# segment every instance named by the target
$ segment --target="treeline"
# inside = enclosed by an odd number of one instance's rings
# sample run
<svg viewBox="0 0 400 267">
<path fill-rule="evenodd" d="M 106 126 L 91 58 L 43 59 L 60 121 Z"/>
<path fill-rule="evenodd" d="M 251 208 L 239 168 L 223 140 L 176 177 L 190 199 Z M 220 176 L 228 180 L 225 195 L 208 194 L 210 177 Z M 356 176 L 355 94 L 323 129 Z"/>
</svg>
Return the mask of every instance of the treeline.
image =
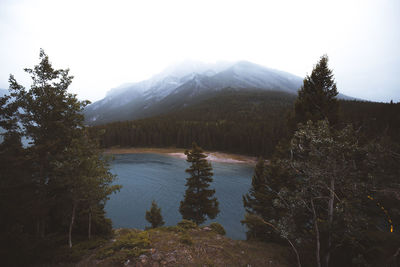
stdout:
<svg viewBox="0 0 400 267">
<path fill-rule="evenodd" d="M 111 185 L 115 178 L 109 171 L 108 165 L 97 145 L 90 137 L 84 125 L 82 111 L 88 102 L 77 101 L 76 96 L 66 92 L 72 80 L 67 70 L 57 70 L 52 67 L 46 54 L 41 49 L 40 56 L 40 63 L 32 69 L 25 69 L 32 76 L 32 86 L 28 91 L 10 75 L 10 95 L 0 97 L 0 126 L 3 130 L 3 139 L 0 145 L 0 260 L 2 266 L 24 266 L 42 262 L 51 262 L 54 256 L 60 261 L 68 259 L 74 253 L 70 249 L 76 240 L 90 240 L 96 235 L 108 235 L 112 228 L 111 221 L 105 217 L 104 205 L 110 194 L 119 189 L 118 185 Z M 26 138 L 29 142 L 28 146 L 23 146 L 21 139 Z M 55 256 L 58 251 L 65 251 L 61 255 Z"/>
<path fill-rule="evenodd" d="M 363 137 L 371 139 L 372 138 L 378 138 L 384 136 L 391 138 L 394 142 L 400 143 L 400 102 L 396 103 L 392 102 L 388 103 L 368 102 L 362 101 L 339 101 L 340 105 L 340 115 L 339 115 L 342 125 L 350 123 L 361 133 Z"/>
<path fill-rule="evenodd" d="M 119 122 L 93 127 L 96 132 L 101 129 L 104 133 L 101 138 L 102 147 L 121 146 L 132 146 L 165 147 L 171 146 L 187 148 L 194 142 L 201 144 L 204 149 L 215 150 L 246 154 L 268 155 L 280 138 L 286 134 L 286 123 L 283 118 L 295 99 L 293 95 L 278 92 L 248 91 L 241 91 L 227 90 L 208 100 L 194 106 L 186 108 L 178 112 L 167 115 L 133 121 Z"/>
<path fill-rule="evenodd" d="M 150 118 L 132 121 L 116 122 L 94 127 L 91 130 L 104 130 L 100 140 L 102 147 L 120 146 L 125 147 L 172 147 L 189 148 L 193 141 L 201 144 L 204 149 L 221 151 L 267 157 L 271 156 L 275 147 L 281 139 L 287 137 L 291 130 L 287 123 L 290 118 L 290 113 L 295 99 L 294 95 L 281 92 L 251 90 L 245 91 L 225 90 L 215 96 L 196 105 L 185 108 L 178 112 Z M 341 100 L 339 104 L 338 118 L 342 125 L 350 123 L 363 134 L 364 138 L 376 138 L 382 134 L 386 134 L 395 140 L 400 141 L 400 103 L 394 104 Z"/>
</svg>

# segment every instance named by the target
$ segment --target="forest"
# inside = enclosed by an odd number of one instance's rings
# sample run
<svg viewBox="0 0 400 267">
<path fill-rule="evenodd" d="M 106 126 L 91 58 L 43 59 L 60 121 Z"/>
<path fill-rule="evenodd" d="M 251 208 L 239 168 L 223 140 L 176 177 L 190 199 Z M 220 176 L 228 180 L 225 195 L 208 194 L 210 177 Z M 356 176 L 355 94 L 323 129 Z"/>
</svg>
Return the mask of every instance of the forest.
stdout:
<svg viewBox="0 0 400 267">
<path fill-rule="evenodd" d="M 84 124 L 83 109 L 89 102 L 79 100 L 67 90 L 73 79 L 68 69 L 54 69 L 45 53 L 41 49 L 38 66 L 25 70 L 33 80 L 29 90 L 20 85 L 11 74 L 9 94 L 0 98 L 0 127 L 4 130 L 0 151 L 0 224 L 1 262 L 9 266 L 22 266 L 42 263 L 73 262 L 82 257 L 87 250 L 98 247 L 112 237 L 112 222 L 106 218 L 104 207 L 111 194 L 117 192 L 122 187 L 114 183 L 116 178 L 110 171 L 109 161 L 100 148 L 115 147 L 177 147 L 191 149 L 185 153 L 191 166 L 187 169 L 186 191 L 179 209 L 186 224 L 202 224 L 207 217 L 215 218 L 219 212 L 219 203 L 214 195 L 215 190 L 208 188 L 212 181 L 212 168 L 201 148 L 251 155 L 259 157 L 248 193 L 242 196 L 246 213 L 241 222 L 246 226 L 248 241 L 278 244 L 290 250 L 292 266 L 398 266 L 400 250 L 399 225 L 400 177 L 400 103 L 383 103 L 338 100 L 336 85 L 332 71 L 328 67 L 328 56 L 322 56 L 310 75 L 306 76 L 297 96 L 275 91 L 225 89 L 209 99 L 175 112 L 156 117 L 89 127 Z M 157 205 L 154 201 L 146 218 L 154 228 L 164 224 Z M 126 250 L 122 241 L 114 245 L 131 256 L 143 251 Z M 22 139 L 28 140 L 28 145 L 23 145 Z"/>
<path fill-rule="evenodd" d="M 102 129 L 103 133 L 100 138 L 100 143 L 103 148 L 118 146 L 125 147 L 170 147 L 187 148 L 191 146 L 192 142 L 196 142 L 208 150 L 221 151 L 256 156 L 271 157 L 276 146 L 282 138 L 288 138 L 295 127 L 290 122 L 291 112 L 296 96 L 287 93 L 275 91 L 264 91 L 251 89 L 238 91 L 229 88 L 220 92 L 213 97 L 190 107 L 185 108 L 180 111 L 155 117 L 131 121 L 117 122 L 92 127 L 95 133 Z M 400 142 L 400 103 L 382 103 L 351 100 L 339 100 L 339 121 L 341 125 L 351 124 L 360 131 L 362 138 L 369 139 L 374 139 L 384 135 L 390 137 L 393 141 Z"/>
</svg>

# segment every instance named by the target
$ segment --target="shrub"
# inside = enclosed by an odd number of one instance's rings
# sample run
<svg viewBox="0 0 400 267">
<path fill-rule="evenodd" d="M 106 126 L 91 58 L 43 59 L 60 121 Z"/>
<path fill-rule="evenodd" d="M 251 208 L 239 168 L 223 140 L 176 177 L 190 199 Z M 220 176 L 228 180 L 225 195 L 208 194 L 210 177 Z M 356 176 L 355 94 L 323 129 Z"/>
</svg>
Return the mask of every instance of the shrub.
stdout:
<svg viewBox="0 0 400 267">
<path fill-rule="evenodd" d="M 147 252 L 150 245 L 149 233 L 146 231 L 141 232 L 129 231 L 119 231 L 120 235 L 121 234 L 115 242 L 111 246 L 102 248 L 97 252 L 96 256 L 98 259 L 102 259 L 109 258 L 114 261 L 118 262 L 122 262 L 130 257 L 136 257 Z"/>
<path fill-rule="evenodd" d="M 225 235 L 226 233 L 226 232 L 222 225 L 216 222 L 212 222 L 214 223 L 211 223 L 209 227 L 215 232 L 221 235 Z"/>
<path fill-rule="evenodd" d="M 183 219 L 183 220 L 176 225 L 179 227 L 187 230 L 191 229 L 195 229 L 197 228 L 197 224 L 194 222 L 190 220 Z"/>
<path fill-rule="evenodd" d="M 113 244 L 113 248 L 114 250 L 124 248 L 133 248 L 137 247 L 142 248 L 147 248 L 150 246 L 149 233 L 145 231 L 144 232 L 134 233 L 136 232 L 131 232 L 127 234 L 122 236 Z"/>
<path fill-rule="evenodd" d="M 96 254 L 96 258 L 99 259 L 104 259 L 113 255 L 114 254 L 114 250 L 111 248 L 105 248 L 107 249 L 103 248 L 105 249 L 100 249 Z"/>
<path fill-rule="evenodd" d="M 181 235 L 180 238 L 180 242 L 184 244 L 191 245 L 193 244 L 193 241 L 190 235 L 186 233 L 185 233 Z"/>
</svg>

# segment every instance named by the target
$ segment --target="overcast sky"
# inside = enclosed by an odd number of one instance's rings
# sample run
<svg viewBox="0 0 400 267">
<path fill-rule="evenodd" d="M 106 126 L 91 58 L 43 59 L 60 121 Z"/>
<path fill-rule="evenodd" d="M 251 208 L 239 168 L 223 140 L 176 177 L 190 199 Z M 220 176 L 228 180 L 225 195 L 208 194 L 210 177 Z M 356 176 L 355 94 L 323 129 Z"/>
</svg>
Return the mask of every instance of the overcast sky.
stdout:
<svg viewBox="0 0 400 267">
<path fill-rule="evenodd" d="M 98 100 L 104 97 L 107 91 L 124 83 L 140 81 L 160 72 L 169 65 L 187 59 L 208 62 L 246 60 L 265 66 L 286 71 L 302 77 L 309 74 L 321 55 L 328 54 L 340 93 L 364 99 L 379 101 L 400 101 L 400 0 L 343 0 L 325 1 L 321 0 L 225 1 L 212 0 L 190 1 L 160 0 L 101 1 L 71 0 L 0 0 L 0 88 L 8 88 L 8 79 L 10 72 L 24 85 L 30 85 L 29 77 L 21 69 L 38 64 L 39 49 L 44 48 L 55 68 L 69 68 L 75 77 L 70 91 L 77 94 L 80 99 Z"/>
</svg>

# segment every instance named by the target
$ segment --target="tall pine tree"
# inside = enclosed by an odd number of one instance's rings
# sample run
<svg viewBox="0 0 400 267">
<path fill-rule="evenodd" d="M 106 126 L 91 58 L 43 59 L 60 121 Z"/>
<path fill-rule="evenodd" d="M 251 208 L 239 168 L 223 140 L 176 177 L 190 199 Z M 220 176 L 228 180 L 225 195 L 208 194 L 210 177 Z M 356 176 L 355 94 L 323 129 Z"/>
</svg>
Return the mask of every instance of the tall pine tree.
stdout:
<svg viewBox="0 0 400 267">
<path fill-rule="evenodd" d="M 87 229 L 90 239 L 92 224 L 92 210 L 96 214 L 93 219 L 96 233 L 99 229 L 111 231 L 111 224 L 104 216 L 104 206 L 109 194 L 118 190 L 119 186 L 111 185 L 115 177 L 109 171 L 108 165 L 96 143 L 89 135 L 84 123 L 83 110 L 89 101 L 81 101 L 67 91 L 73 79 L 68 70 L 53 68 L 47 55 L 41 49 L 40 54 L 40 63 L 31 69 L 24 69 L 31 75 L 32 84 L 29 90 L 18 84 L 14 77 L 10 75 L 10 96 L 0 97 L 0 127 L 6 132 L 1 134 L 4 138 L 0 146 L 1 171 L 0 176 L 0 213 L 9 215 L 7 220 L 1 220 L 6 231 L 22 238 L 21 242 L 16 243 L 21 250 L 14 250 L 12 245 L 8 246 L 7 257 L 12 258 L 15 251 L 22 255 L 43 245 L 53 237 L 68 232 L 68 242 L 71 248 L 74 228 Z M 83 214 L 88 214 L 88 223 L 77 220 Z M 21 142 L 21 136 L 29 139 L 29 145 L 24 147 Z M 13 210 L 12 214 L 4 209 Z M 15 202 L 16 196 L 21 200 Z"/>
<path fill-rule="evenodd" d="M 265 166 L 264 159 L 260 157 L 256 165 L 252 179 L 252 185 L 248 193 L 243 196 L 243 203 L 247 214 L 255 214 L 263 217 L 264 211 L 268 207 L 265 202 L 267 195 L 268 191 L 266 185 L 266 179 Z M 246 225 L 248 229 L 246 234 L 248 239 L 255 238 L 262 238 L 265 229 L 264 225 L 260 225 L 256 222 L 250 221 L 247 215 L 245 219 L 241 222 Z"/>
<path fill-rule="evenodd" d="M 186 186 L 187 186 L 183 201 L 181 201 L 179 210 L 182 215 L 183 219 L 191 220 L 198 224 L 205 222 L 206 216 L 212 219 L 214 219 L 219 212 L 218 203 L 217 199 L 213 197 L 215 193 L 215 189 L 208 189 L 211 182 L 213 181 L 212 176 L 213 174 L 211 164 L 206 159 L 207 155 L 205 155 L 203 150 L 194 142 L 190 151 L 185 151 L 185 155 L 187 155 L 187 162 L 191 163 L 191 166 L 185 171 L 191 175 L 187 180 Z"/>
<path fill-rule="evenodd" d="M 328 56 L 323 55 L 312 71 L 310 76 L 307 75 L 303 81 L 303 84 L 298 93 L 298 97 L 295 103 L 293 112 L 289 121 L 291 130 L 296 129 L 298 123 L 304 123 L 310 120 L 314 122 L 327 119 L 331 125 L 335 125 L 338 121 L 339 111 L 339 103 L 336 97 L 338 93 L 332 71 L 328 67 Z"/>
</svg>

